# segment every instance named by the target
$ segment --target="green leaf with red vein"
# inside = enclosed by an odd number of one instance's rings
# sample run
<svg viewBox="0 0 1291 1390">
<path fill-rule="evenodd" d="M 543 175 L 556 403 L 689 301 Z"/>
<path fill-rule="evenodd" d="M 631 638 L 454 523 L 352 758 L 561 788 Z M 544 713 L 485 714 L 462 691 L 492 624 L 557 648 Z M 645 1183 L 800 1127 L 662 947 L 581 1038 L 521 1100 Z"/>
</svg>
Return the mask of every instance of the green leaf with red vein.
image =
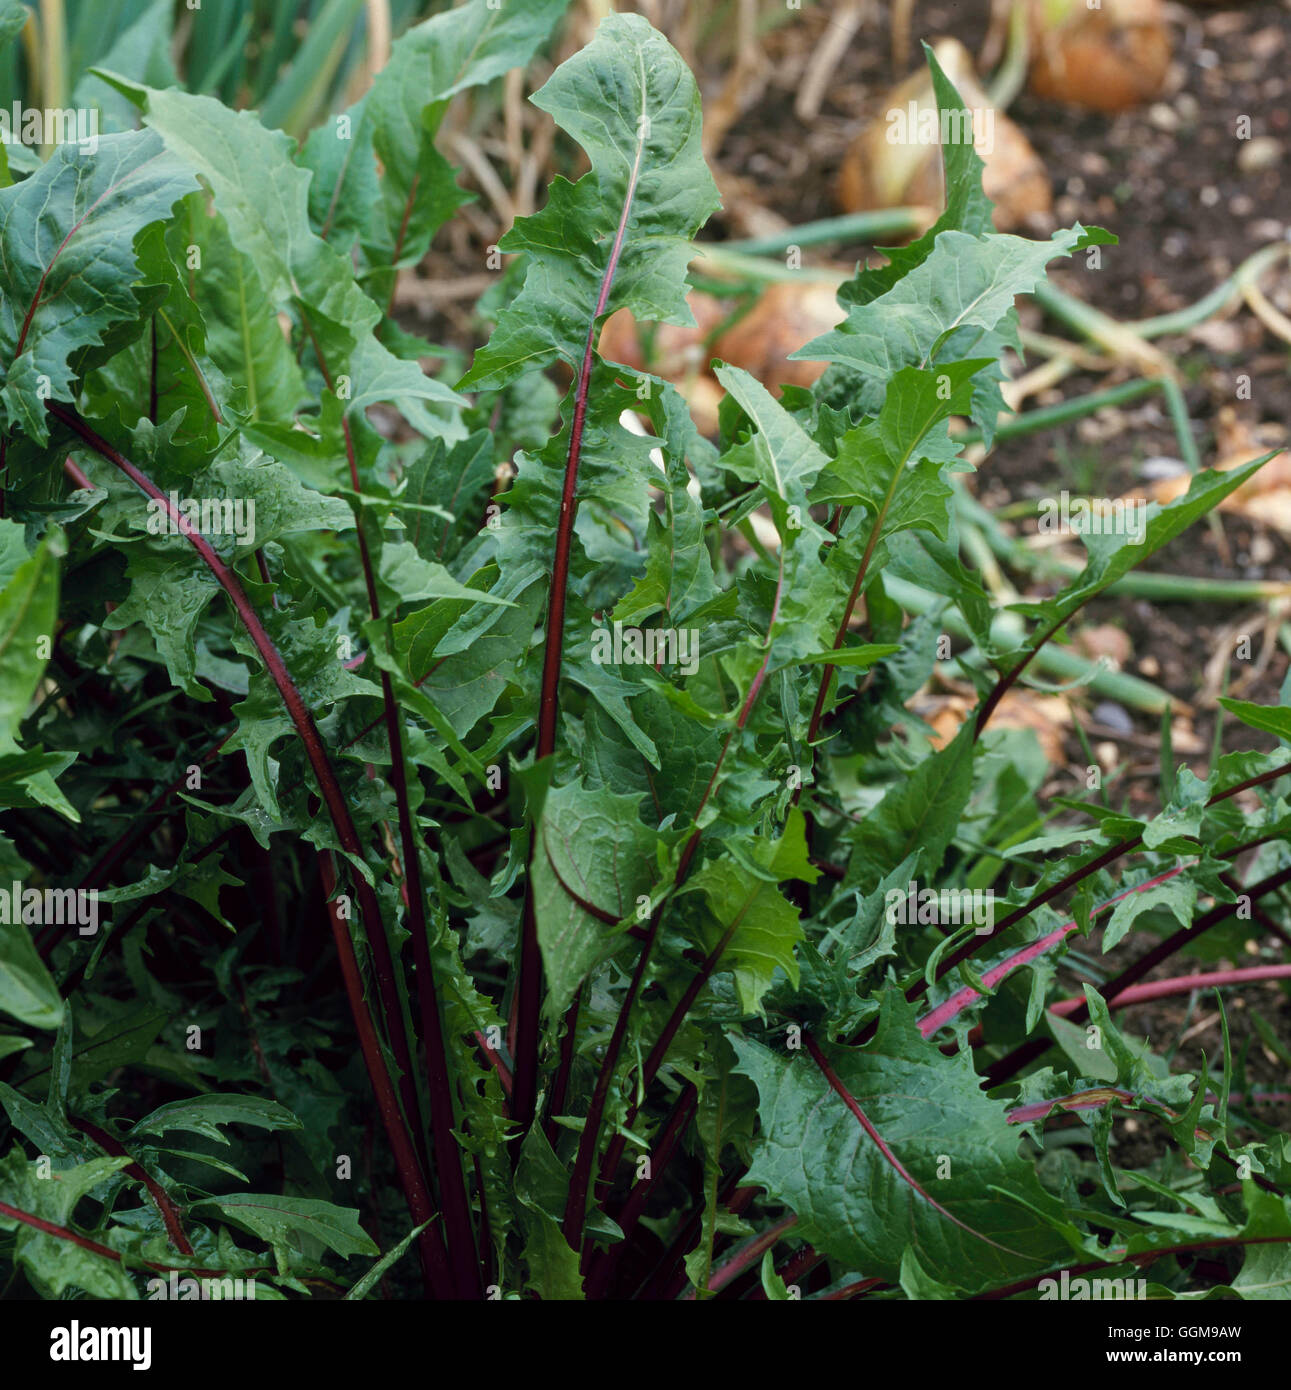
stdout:
<svg viewBox="0 0 1291 1390">
<path fill-rule="evenodd" d="M 389 58 L 362 99 L 312 132 L 300 160 L 315 173 L 309 192 L 310 214 L 321 235 L 340 250 L 348 250 L 357 236 L 368 264 L 365 287 L 384 308 L 390 294 L 393 267 L 416 264 L 425 254 L 437 229 L 471 196 L 456 184 L 456 171 L 434 145 L 449 100 L 456 92 L 491 81 L 510 68 L 525 65 L 548 37 L 569 0 L 533 0 L 503 5 L 484 0 L 470 0 L 413 26 L 394 42 Z"/>
<path fill-rule="evenodd" d="M 342 1256 L 380 1254 L 378 1247 L 360 1226 L 358 1212 L 324 1201 L 295 1196 L 283 1197 L 270 1194 L 236 1193 L 194 1204 L 193 1209 L 211 1213 L 280 1248 L 295 1239 L 308 1236 Z"/>
<path fill-rule="evenodd" d="M 920 1037 L 913 1012 L 896 991 L 887 992 L 875 1041 L 862 1050 L 816 1043 L 831 1072 L 869 1123 L 868 1129 L 806 1049 L 781 1054 L 751 1040 L 728 1034 L 740 1058 L 738 1069 L 758 1086 L 760 1133 L 747 1179 L 798 1215 L 798 1233 L 819 1250 L 868 1275 L 898 1282 L 905 1249 L 912 1248 L 928 1276 L 976 1290 L 1040 1271 L 1065 1249 L 1047 1225 L 1020 1205 L 1001 1202 L 996 1189 L 1004 1188 L 1057 1215 L 1057 1205 L 1038 1183 L 1033 1166 L 1019 1155 L 1017 1134 L 1009 1126 L 1005 1107 L 984 1094 L 967 1051 L 948 1057 Z"/>
<path fill-rule="evenodd" d="M 656 881 L 655 834 L 639 819 L 640 796 L 620 796 L 606 789 L 592 790 L 579 783 L 550 790 L 545 801 L 532 863 L 538 936 L 549 987 L 548 1009 L 555 1015 L 564 1011 L 588 972 L 626 939 L 617 924 L 635 911 L 638 895 L 648 894 Z"/>
<path fill-rule="evenodd" d="M 139 302 L 133 289 L 139 272 L 133 242 L 142 229 L 169 216 L 174 203 L 198 187 L 194 175 L 151 131 L 101 137 L 96 150 L 72 144 L 60 146 L 46 164 L 21 183 L 0 191 L 0 354 L 0 423 L 19 426 L 38 442 L 46 441 L 45 399 L 73 400 L 80 352 L 104 343 L 109 331 L 139 315 Z"/>
<path fill-rule="evenodd" d="M 502 386 L 521 374 L 562 359 L 577 369 L 588 342 L 589 322 L 610 257 L 621 245 L 621 260 L 604 312 L 627 306 L 640 322 L 694 323 L 685 296 L 691 237 L 718 206 L 717 190 L 702 157 L 700 100 L 695 80 L 678 53 L 640 16 L 610 14 L 602 23 L 593 42 L 565 63 L 532 99 L 587 151 L 593 169 L 574 185 L 557 176 L 542 212 L 520 220 L 498 243 L 500 251 L 527 254 L 527 271 L 522 291 L 499 319 L 496 330 L 460 385 L 474 389 Z"/>
</svg>

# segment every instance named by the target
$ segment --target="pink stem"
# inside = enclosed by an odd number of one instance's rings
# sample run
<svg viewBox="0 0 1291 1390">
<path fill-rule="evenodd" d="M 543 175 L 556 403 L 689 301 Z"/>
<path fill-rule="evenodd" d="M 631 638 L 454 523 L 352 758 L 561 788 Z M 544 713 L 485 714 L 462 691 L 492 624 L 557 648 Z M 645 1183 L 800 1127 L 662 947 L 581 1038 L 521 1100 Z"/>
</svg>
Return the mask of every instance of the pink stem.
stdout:
<svg viewBox="0 0 1291 1390">
<path fill-rule="evenodd" d="M 746 1269 L 756 1262 L 788 1232 L 797 1224 L 798 1216 L 791 1214 L 763 1232 L 737 1251 L 711 1274 L 707 1286 L 707 1291 L 713 1293 L 719 1292 Z M 696 1289 L 692 1288 L 684 1296 L 683 1301 L 694 1301 L 697 1297 Z"/>
<path fill-rule="evenodd" d="M 1204 973 L 1149 982 L 1127 988 L 1112 1002 L 1116 1008 L 1155 999 L 1190 993 L 1196 990 L 1266 980 L 1291 978 L 1291 965 L 1279 964 Z M 1087 1002 L 1082 996 L 1060 1000 L 1049 1006 L 1049 1011 L 1060 1016 L 1065 1016 L 1074 1012 Z"/>
<path fill-rule="evenodd" d="M 1071 921 L 1026 946 L 985 972 L 981 977 L 984 984 L 991 988 L 1013 972 L 1045 953 L 1076 929 L 1078 923 Z M 917 1023 L 924 1039 L 930 1037 L 983 995 L 967 985 L 956 991 L 940 1004 L 922 1016 Z M 1179 865 L 1102 903 L 1091 912 L 1091 919 L 1123 899 L 1156 886 L 1182 872 L 1187 865 Z"/>
</svg>

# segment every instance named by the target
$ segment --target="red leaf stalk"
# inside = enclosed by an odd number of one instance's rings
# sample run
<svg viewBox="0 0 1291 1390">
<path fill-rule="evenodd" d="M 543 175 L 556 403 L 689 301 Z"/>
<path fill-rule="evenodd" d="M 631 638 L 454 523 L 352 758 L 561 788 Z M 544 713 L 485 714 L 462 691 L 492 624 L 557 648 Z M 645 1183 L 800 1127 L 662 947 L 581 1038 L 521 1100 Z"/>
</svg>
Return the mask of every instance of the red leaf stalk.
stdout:
<svg viewBox="0 0 1291 1390">
<path fill-rule="evenodd" d="M 598 321 L 607 308 L 622 249 L 640 171 L 645 140 L 639 139 L 625 194 L 624 204 L 588 331 L 577 385 L 557 532 L 546 626 L 535 755 L 538 761 L 554 753 L 559 709 L 559 681 L 562 663 L 564 622 L 576 507 L 576 493 Z M 529 1128 L 536 1110 L 542 979 L 541 956 L 531 887 L 526 891 L 516 995 L 514 1061 L 515 1065 L 512 1113 L 522 1132 Z"/>
<path fill-rule="evenodd" d="M 278 690 L 301 739 L 340 842 L 346 851 L 362 859 L 362 846 L 347 803 L 316 726 L 280 655 L 234 573 L 156 484 L 69 409 L 50 401 L 47 410 L 167 510 L 173 524 L 189 541 L 225 591 L 246 628 Z M 339 959 L 366 1064 L 415 1224 L 429 1220 L 433 1212 L 422 1169 L 408 1126 L 416 1114 L 415 1097 L 405 1096 L 406 1116 L 402 1114 L 363 995 L 359 967 L 346 924 L 339 917 L 332 896 L 333 881 L 328 887 L 329 910 Z M 389 949 L 375 893 L 362 875 L 355 875 L 355 886 L 381 984 L 380 945 L 389 961 Z M 438 1232 L 428 1225 L 419 1238 L 423 1269 L 438 1297 L 448 1296 L 446 1259 Z M 392 1046 L 399 1061 L 397 1022 L 402 1020 L 397 1008 L 389 1019 Z M 393 979 L 387 978 L 386 986 L 393 997 Z M 401 1051 L 407 1056 L 406 1034 Z"/>
</svg>

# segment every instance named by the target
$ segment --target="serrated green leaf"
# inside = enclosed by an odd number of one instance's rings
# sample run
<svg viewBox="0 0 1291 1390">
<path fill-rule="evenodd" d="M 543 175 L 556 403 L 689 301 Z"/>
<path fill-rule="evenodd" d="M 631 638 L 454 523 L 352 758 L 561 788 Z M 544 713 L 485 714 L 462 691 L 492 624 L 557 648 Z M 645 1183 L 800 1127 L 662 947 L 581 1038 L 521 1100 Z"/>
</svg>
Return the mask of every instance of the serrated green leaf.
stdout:
<svg viewBox="0 0 1291 1390">
<path fill-rule="evenodd" d="M 356 283 L 346 260 L 311 230 L 308 217 L 308 172 L 292 164 L 293 142 L 281 132 L 266 130 L 252 112 L 232 112 L 215 100 L 176 91 L 160 91 L 104 73 L 105 77 L 143 108 L 147 125 L 161 136 L 170 150 L 209 182 L 236 246 L 259 276 L 261 290 L 274 310 L 302 309 L 315 341 L 326 349 L 328 377 L 334 383 L 346 377 L 345 409 L 352 416 L 379 401 L 397 401 L 411 408 L 420 399 L 451 407 L 461 402 L 454 392 L 423 373 L 416 363 L 397 360 L 373 335 L 382 314 Z"/>
<path fill-rule="evenodd" d="M 63 1017 L 64 1006 L 56 984 L 35 948 L 29 928 L 21 923 L 0 924 L 0 1011 L 32 1026 L 47 1029 L 56 1028 Z"/>
<path fill-rule="evenodd" d="M 748 1014 L 757 1013 L 778 969 L 796 986 L 799 976 L 793 947 L 804 938 L 798 912 L 775 887 L 778 882 L 793 878 L 812 883 L 820 873 L 808 861 L 802 813 L 795 807 L 781 836 L 774 841 L 756 841 L 750 848 L 750 859 L 763 876 L 753 879 L 744 864 L 725 858 L 713 861 L 691 876 L 684 891 L 702 893 L 716 923 L 706 931 L 705 947 L 709 953 L 721 952 L 718 970 L 733 970 L 741 1009 Z"/>
<path fill-rule="evenodd" d="M 591 43 L 559 68 L 532 100 L 588 152 L 593 170 L 573 185 L 558 177 L 551 186 L 546 208 L 520 221 L 497 243 L 503 252 L 528 255 L 525 283 L 459 386 L 477 390 L 501 385 L 561 358 L 577 369 L 588 341 L 588 321 L 598 306 L 602 279 L 613 248 L 621 246 L 618 271 L 602 313 L 626 306 L 640 322 L 694 323 L 684 297 L 691 236 L 718 205 L 715 187 L 700 152 L 701 118 L 695 79 L 667 41 L 640 16 L 609 14 Z"/>
<path fill-rule="evenodd" d="M 509 69 L 527 63 L 568 5 L 568 0 L 538 0 L 518 6 L 489 5 L 488 0 L 471 0 L 411 27 L 394 42 L 388 60 L 361 101 L 311 132 L 301 159 L 316 174 L 310 188 L 310 209 L 316 227 L 331 243 L 346 250 L 359 235 L 367 258 L 379 268 L 421 260 L 435 231 L 466 197 L 455 185 L 454 172 L 433 145 L 447 100 L 462 89 L 487 83 Z M 384 177 L 376 178 L 376 157 L 380 158 Z"/>
<path fill-rule="evenodd" d="M 1011 311 L 1016 296 L 1030 292 L 1043 278 L 1045 265 L 1059 255 L 1070 255 L 1087 241 L 1084 227 L 1059 231 L 1047 243 L 1001 234 L 946 231 L 939 235 L 930 254 L 876 300 L 853 306 L 846 322 L 791 354 L 792 358 L 843 364 L 864 376 L 874 402 L 881 401 L 883 389 L 902 367 L 926 368 L 938 361 L 967 357 L 986 335 L 995 331 Z"/>
<path fill-rule="evenodd" d="M 415 1239 L 431 1222 L 428 1221 L 414 1228 L 402 1239 L 377 1260 L 368 1272 L 355 1282 L 344 1296 L 346 1300 L 363 1300 L 381 1278 L 406 1254 Z"/>
<path fill-rule="evenodd" d="M 1221 696 L 1218 703 L 1230 713 L 1249 726 L 1274 735 L 1284 741 L 1291 741 L 1291 708 L 1284 706 L 1262 706 L 1255 703 Z"/>
<path fill-rule="evenodd" d="M 361 1227 L 357 1211 L 323 1201 L 301 1197 L 282 1197 L 271 1194 L 238 1193 L 193 1204 L 193 1211 L 210 1212 L 276 1246 L 287 1246 L 292 1236 L 307 1236 L 344 1257 L 380 1254 L 376 1245 Z"/>
<path fill-rule="evenodd" d="M 73 401 L 77 353 L 103 342 L 108 331 L 137 316 L 135 236 L 146 227 L 169 216 L 172 206 L 197 186 L 193 174 L 148 131 L 100 137 L 95 151 L 78 145 L 61 144 L 45 165 L 19 184 L 0 190 L 0 259 L 7 291 L 0 301 L 0 396 L 8 424 L 21 426 L 36 442 L 48 439 L 44 400 Z"/>
<path fill-rule="evenodd" d="M 550 992 L 548 1007 L 556 1016 L 564 1011 L 586 975 L 624 940 L 615 924 L 635 914 L 639 894 L 648 895 L 655 882 L 655 834 L 639 819 L 639 798 L 572 784 L 550 790 L 544 803 L 533 864 L 533 888 L 539 939 Z"/>
<path fill-rule="evenodd" d="M 970 720 L 947 746 L 925 758 L 909 776 L 890 788 L 879 804 L 849 836 L 853 847 L 847 882 L 859 885 L 863 892 L 870 893 L 889 868 L 917 849 L 923 849 L 922 872 L 930 878 L 936 873 L 947 847 L 954 837 L 972 789 L 974 744 Z"/>
<path fill-rule="evenodd" d="M 208 1095 L 171 1102 L 160 1107 L 135 1124 L 130 1132 L 135 1135 L 161 1135 L 177 1130 L 200 1134 L 226 1145 L 230 1142 L 220 1127 L 234 1123 L 250 1125 L 263 1130 L 288 1130 L 301 1128 L 301 1121 L 289 1110 L 274 1102 L 256 1096 L 232 1095 Z"/>
<path fill-rule="evenodd" d="M 1090 556 L 1084 570 L 1052 598 L 1040 603 L 1015 604 L 1014 609 L 1039 622 L 1042 634 L 1056 629 L 1085 603 L 1171 541 L 1249 479 L 1274 455 L 1270 454 L 1229 471 L 1207 470 L 1195 475 L 1186 494 L 1163 508 L 1156 503 L 1147 506 L 1142 534 L 1137 541 L 1127 528 L 1108 533 L 1081 535 Z"/>
<path fill-rule="evenodd" d="M 31 556 L 18 565 L 0 595 L 0 750 L 7 751 L 15 746 L 13 742 L 45 666 L 52 646 L 58 607 L 58 557 L 63 548 L 54 538 L 47 538 Z"/>
<path fill-rule="evenodd" d="M 1000 1203 L 993 1190 L 1003 1186 L 1025 1195 L 1034 1205 L 1057 1210 L 1020 1154 L 1001 1105 L 984 1096 L 966 1050 L 949 1058 L 920 1038 L 912 1011 L 896 992 L 888 991 L 877 1037 L 866 1049 L 817 1046 L 889 1151 L 886 1155 L 805 1050 L 783 1056 L 747 1039 L 732 1037 L 740 1067 L 758 1086 L 760 1131 L 746 1182 L 761 1187 L 798 1215 L 798 1232 L 817 1248 L 868 1274 L 897 1282 L 907 1249 L 913 1249 L 928 1277 L 973 1291 L 1042 1270 L 1063 1248 L 1046 1225 L 1021 1207 Z"/>
</svg>

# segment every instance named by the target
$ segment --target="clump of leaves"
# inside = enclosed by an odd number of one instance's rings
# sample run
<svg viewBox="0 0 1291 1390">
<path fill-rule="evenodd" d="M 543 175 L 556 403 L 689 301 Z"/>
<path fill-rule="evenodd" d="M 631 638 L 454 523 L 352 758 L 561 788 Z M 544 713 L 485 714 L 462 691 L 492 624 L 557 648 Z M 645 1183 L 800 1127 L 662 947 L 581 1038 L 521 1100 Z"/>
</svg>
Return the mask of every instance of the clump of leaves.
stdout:
<svg viewBox="0 0 1291 1390">
<path fill-rule="evenodd" d="M 771 391 L 727 365 L 719 442 L 700 436 L 673 386 L 598 355 L 599 325 L 620 307 L 646 322 L 683 323 L 690 243 L 718 202 L 701 154 L 698 90 L 682 60 L 641 17 L 613 15 L 534 97 L 590 164 L 499 243 L 517 258 L 486 300 L 494 330 L 456 383 L 422 371 L 426 347 L 389 319 L 390 287 L 465 198 L 433 140 L 450 96 L 532 58 L 563 11 L 561 0 L 496 10 L 474 0 L 410 30 L 363 102 L 302 146 L 213 100 L 103 70 L 140 126 L 54 155 L 0 190 L 0 393 L 5 515 L 0 525 L 0 858 L 19 907 L 0 928 L 1 1248 L 15 1291 L 142 1298 L 157 1275 L 254 1276 L 258 1296 L 1027 1298 L 1063 1268 L 1144 1274 L 1164 1297 L 1195 1292 L 1197 1250 L 1226 1261 L 1235 1293 L 1286 1282 L 1288 1149 L 1243 1103 L 1243 1063 L 1226 1049 L 1221 1073 L 1181 1074 L 1113 1021 L 1108 1006 L 1158 961 L 1251 931 L 1250 907 L 1288 881 L 1287 751 L 1218 757 L 1205 779 L 1171 767 L 1163 811 L 1146 823 L 1097 799 L 1069 803 L 1075 825 L 1045 835 L 1036 797 L 1045 769 L 1030 736 L 991 726 L 998 702 L 1085 603 L 1212 508 L 1260 465 L 1198 475 L 1185 498 L 1149 513 L 1144 537 L 1090 536 L 1086 570 L 1050 598 L 1019 606 L 1031 636 L 1007 647 L 955 531 L 956 419 L 992 435 L 1017 308 L 1057 258 L 1091 261 L 1114 237 L 1080 226 L 1040 243 L 994 233 L 972 146 L 945 148 L 947 210 L 928 234 L 844 286 L 846 322 L 799 353 L 831 364 L 816 390 Z M 974 638 L 959 659 L 981 694 L 977 712 L 944 747 L 907 707 L 941 655 L 939 615 L 954 606 Z M 1055 966 L 1094 923 L 1153 944 L 1058 1015 Z M 1130 1109 L 1169 1133 L 1165 1158 L 1118 1164 L 1113 1119 Z M 926 893 L 996 895 L 986 924 L 919 911 Z M 911 622 L 884 586 L 894 576 L 933 590 L 943 606 Z M 1229 702 L 1238 719 L 1287 740 L 1289 712 Z M 1088 1132 L 1046 1150 L 1044 1121 L 1073 1114 Z M 933 62 L 941 105 L 961 103 Z"/>
</svg>

